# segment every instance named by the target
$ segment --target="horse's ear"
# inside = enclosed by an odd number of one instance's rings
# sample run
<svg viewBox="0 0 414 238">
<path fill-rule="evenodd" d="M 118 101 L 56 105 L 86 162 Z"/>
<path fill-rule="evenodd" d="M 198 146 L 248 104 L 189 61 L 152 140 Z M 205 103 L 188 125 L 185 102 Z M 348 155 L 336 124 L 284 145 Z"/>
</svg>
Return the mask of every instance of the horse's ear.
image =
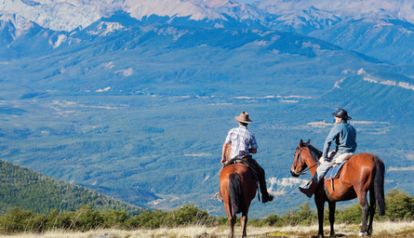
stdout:
<svg viewBox="0 0 414 238">
<path fill-rule="evenodd" d="M 303 147 L 304 143 L 302 138 L 299 143 L 299 147 Z"/>
<path fill-rule="evenodd" d="M 310 144 L 311 140 L 309 138 L 307 142 L 306 143 L 306 144 Z"/>
</svg>

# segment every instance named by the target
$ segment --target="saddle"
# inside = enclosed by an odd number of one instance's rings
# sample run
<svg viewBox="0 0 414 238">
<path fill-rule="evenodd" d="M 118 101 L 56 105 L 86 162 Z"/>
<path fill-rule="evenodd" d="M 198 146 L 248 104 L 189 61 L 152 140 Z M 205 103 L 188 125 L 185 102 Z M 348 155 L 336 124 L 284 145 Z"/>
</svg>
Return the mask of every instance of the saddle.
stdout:
<svg viewBox="0 0 414 238">
<path fill-rule="evenodd" d="M 223 168 L 229 165 L 234 164 L 241 163 L 250 168 L 253 173 L 254 176 L 256 181 L 259 181 L 259 175 L 257 171 L 254 167 L 254 165 L 249 161 L 253 158 L 252 157 L 250 154 L 249 156 L 237 157 L 229 160 L 224 163 Z"/>
<path fill-rule="evenodd" d="M 338 164 L 334 164 L 333 166 L 329 168 L 324 177 L 325 180 L 334 179 L 338 177 L 339 175 L 339 173 L 343 166 L 346 162 L 347 161 L 342 161 L 342 162 Z"/>
<path fill-rule="evenodd" d="M 338 177 L 340 171 L 345 163 L 351 158 L 353 154 L 351 153 L 346 153 L 342 154 L 333 159 L 333 166 L 329 168 L 324 177 L 326 179 L 324 180 L 330 179 L 334 179 Z"/>
<path fill-rule="evenodd" d="M 328 170 L 324 176 L 324 180 L 325 182 L 330 181 L 330 184 L 333 191 L 335 190 L 334 187 L 334 179 L 338 178 L 339 177 L 339 173 L 344 165 L 352 156 L 352 154 L 344 154 L 340 156 L 334 161 L 334 165 L 328 169 Z"/>
</svg>

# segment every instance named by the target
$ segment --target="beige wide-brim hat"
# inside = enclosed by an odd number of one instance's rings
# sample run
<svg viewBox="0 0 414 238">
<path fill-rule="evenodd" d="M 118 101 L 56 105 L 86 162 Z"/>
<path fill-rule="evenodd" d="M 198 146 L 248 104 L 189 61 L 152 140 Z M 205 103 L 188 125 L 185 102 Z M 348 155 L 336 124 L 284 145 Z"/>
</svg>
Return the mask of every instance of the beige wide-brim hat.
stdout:
<svg viewBox="0 0 414 238">
<path fill-rule="evenodd" d="M 248 123 L 247 124 L 252 122 L 249 117 L 249 114 L 246 112 L 241 112 L 240 115 L 236 116 L 235 119 L 236 121 L 244 123 Z"/>
</svg>

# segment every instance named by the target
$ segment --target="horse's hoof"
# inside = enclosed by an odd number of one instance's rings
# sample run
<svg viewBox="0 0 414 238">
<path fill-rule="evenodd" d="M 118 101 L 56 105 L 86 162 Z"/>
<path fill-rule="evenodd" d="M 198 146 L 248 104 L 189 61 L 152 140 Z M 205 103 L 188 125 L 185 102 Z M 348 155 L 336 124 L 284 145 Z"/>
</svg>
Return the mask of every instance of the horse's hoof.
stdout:
<svg viewBox="0 0 414 238">
<path fill-rule="evenodd" d="M 363 237 L 368 236 L 368 232 L 359 232 L 359 237 Z"/>
</svg>

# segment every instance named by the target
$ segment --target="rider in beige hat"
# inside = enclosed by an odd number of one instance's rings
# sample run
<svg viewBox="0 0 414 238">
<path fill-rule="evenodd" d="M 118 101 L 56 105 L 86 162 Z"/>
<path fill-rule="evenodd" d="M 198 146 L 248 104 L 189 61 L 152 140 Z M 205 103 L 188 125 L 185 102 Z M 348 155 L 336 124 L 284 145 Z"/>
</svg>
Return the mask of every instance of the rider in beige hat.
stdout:
<svg viewBox="0 0 414 238">
<path fill-rule="evenodd" d="M 239 127 L 234 128 L 229 131 L 223 145 L 222 152 L 222 156 L 221 163 L 224 165 L 228 164 L 237 160 L 241 160 L 246 163 L 247 163 L 249 167 L 253 169 L 257 176 L 259 180 L 260 188 L 262 195 L 262 202 L 264 203 L 273 200 L 273 196 L 268 193 L 266 186 L 265 176 L 265 172 L 261 166 L 253 159 L 251 154 L 257 153 L 257 143 L 254 134 L 248 130 L 248 124 L 252 122 L 247 112 L 241 112 L 240 115 L 236 116 L 235 119 L 239 124 Z M 229 148 L 230 152 L 229 158 L 226 158 L 226 153 Z"/>
</svg>

